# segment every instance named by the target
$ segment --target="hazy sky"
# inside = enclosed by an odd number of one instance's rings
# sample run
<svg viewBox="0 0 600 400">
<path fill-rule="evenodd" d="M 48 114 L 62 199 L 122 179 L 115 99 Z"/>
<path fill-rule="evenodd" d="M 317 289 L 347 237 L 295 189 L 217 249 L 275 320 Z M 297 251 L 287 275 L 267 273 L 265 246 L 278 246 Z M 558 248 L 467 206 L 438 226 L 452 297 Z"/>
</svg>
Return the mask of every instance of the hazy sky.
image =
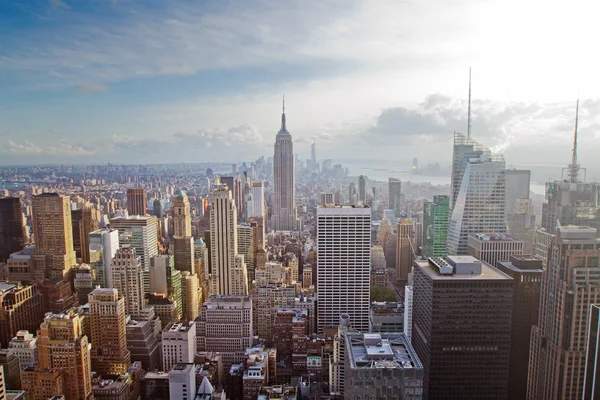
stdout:
<svg viewBox="0 0 600 400">
<path fill-rule="evenodd" d="M 566 164 L 570 159 L 576 97 L 580 96 L 580 163 L 600 169 L 600 106 L 599 7 L 592 1 L 469 0 L 403 1 L 200 1 L 96 0 L 0 1 L 0 164 L 28 163 L 241 161 L 272 154 L 274 137 L 280 125 L 281 97 L 285 92 L 288 126 L 302 159 L 309 158 L 309 143 L 317 141 L 319 158 L 393 159 L 404 160 L 417 156 L 422 162 L 450 161 L 452 131 L 466 131 L 468 68 L 473 66 L 473 138 L 504 152 L 508 164 Z"/>
</svg>

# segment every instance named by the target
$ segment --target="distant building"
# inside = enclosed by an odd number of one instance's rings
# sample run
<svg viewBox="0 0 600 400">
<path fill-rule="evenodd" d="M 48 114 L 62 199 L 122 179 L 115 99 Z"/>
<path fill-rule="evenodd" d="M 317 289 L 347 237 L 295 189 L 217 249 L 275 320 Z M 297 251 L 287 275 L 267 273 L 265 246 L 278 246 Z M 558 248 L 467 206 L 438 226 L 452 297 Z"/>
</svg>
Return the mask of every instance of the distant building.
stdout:
<svg viewBox="0 0 600 400">
<path fill-rule="evenodd" d="M 504 261 L 509 260 L 512 255 L 519 255 L 523 254 L 523 242 L 505 233 L 479 233 L 469 235 L 468 240 L 468 254 L 495 267 L 498 261 Z"/>
<path fill-rule="evenodd" d="M 19 197 L 0 197 L 0 262 L 6 261 L 12 253 L 21 251 L 25 243 L 23 224 L 23 216 L 21 210 L 21 202 Z"/>
<path fill-rule="evenodd" d="M 423 399 L 507 399 L 508 374 L 511 334 L 511 316 L 513 293 L 513 279 L 493 267 L 470 256 L 448 256 L 446 260 L 439 258 L 430 258 L 426 261 L 415 260 L 413 283 L 412 343 L 425 370 L 423 389 Z"/>
<path fill-rule="evenodd" d="M 508 233 L 512 236 L 522 241 L 523 241 L 523 254 L 533 254 L 536 230 L 536 218 L 533 212 L 533 203 L 531 199 L 517 199 L 514 209 L 512 212 L 507 213 L 507 223 Z"/>
<path fill-rule="evenodd" d="M 344 398 L 351 400 L 370 398 L 381 400 L 404 399 L 421 399 L 423 394 L 423 380 L 424 372 L 423 367 L 409 341 L 403 333 L 346 333 L 345 338 L 346 357 Z"/>
<path fill-rule="evenodd" d="M 413 250 L 412 246 L 413 240 L 413 221 L 409 219 L 404 219 L 399 221 L 397 228 L 397 239 L 396 262 L 396 284 L 400 287 L 405 286 L 408 282 L 411 272 L 413 257 Z"/>
<path fill-rule="evenodd" d="M 131 248 L 120 248 L 116 253 L 111 266 L 112 282 L 113 286 L 125 300 L 125 311 L 127 315 L 139 316 L 145 304 L 144 289 L 143 281 L 144 277 L 140 257 L 136 255 L 135 249 Z"/>
<path fill-rule="evenodd" d="M 395 215 L 399 215 L 401 211 L 401 180 L 394 178 L 388 178 L 388 188 L 389 196 L 388 205 L 389 209 L 394 211 Z"/>
<path fill-rule="evenodd" d="M 358 179 L 358 188 L 359 186 L 358 193 L 358 201 L 363 204 L 367 203 L 366 202 L 366 178 L 364 175 L 360 175 Z"/>
<path fill-rule="evenodd" d="M 89 233 L 89 243 L 90 265 L 93 272 L 94 281 L 93 282 L 94 286 L 98 285 L 102 287 L 112 287 L 111 274 L 111 264 L 114 257 L 119 246 L 119 232 L 114 229 L 101 229 Z"/>
<path fill-rule="evenodd" d="M 508 214 L 513 212 L 518 199 L 528 199 L 530 195 L 530 190 L 531 170 L 506 169 L 506 213 Z"/>
<path fill-rule="evenodd" d="M 433 197 L 433 202 L 427 202 L 424 204 L 422 242 L 422 256 L 426 258 L 429 257 L 445 257 L 448 232 L 448 223 L 450 207 L 450 197 L 445 195 L 439 195 Z"/>
<path fill-rule="evenodd" d="M 39 323 L 44 317 L 44 303 L 43 296 L 37 285 L 25 285 L 4 283 L 0 283 L 0 303 L 3 305 L 0 309 L 0 343 L 3 349 L 8 347 L 10 341 L 16 336 L 18 331 L 25 330 L 32 332 L 36 332 L 39 327 Z"/>
<path fill-rule="evenodd" d="M 147 203 L 146 198 L 146 194 L 144 188 L 131 188 L 127 190 L 127 211 L 130 216 L 146 216 L 146 205 Z"/>
</svg>

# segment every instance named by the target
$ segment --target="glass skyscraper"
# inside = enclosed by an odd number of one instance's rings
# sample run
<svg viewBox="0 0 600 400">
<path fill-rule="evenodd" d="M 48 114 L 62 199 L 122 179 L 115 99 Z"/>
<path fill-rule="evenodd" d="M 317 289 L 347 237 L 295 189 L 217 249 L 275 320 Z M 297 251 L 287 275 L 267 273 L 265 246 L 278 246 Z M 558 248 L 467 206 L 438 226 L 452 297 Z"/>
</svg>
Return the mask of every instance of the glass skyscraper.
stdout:
<svg viewBox="0 0 600 400">
<path fill-rule="evenodd" d="M 425 257 L 445 257 L 448 233 L 448 224 L 450 205 L 450 197 L 446 195 L 438 195 L 433 197 L 433 202 L 428 202 L 424 204 L 423 228 L 422 255 Z"/>
</svg>

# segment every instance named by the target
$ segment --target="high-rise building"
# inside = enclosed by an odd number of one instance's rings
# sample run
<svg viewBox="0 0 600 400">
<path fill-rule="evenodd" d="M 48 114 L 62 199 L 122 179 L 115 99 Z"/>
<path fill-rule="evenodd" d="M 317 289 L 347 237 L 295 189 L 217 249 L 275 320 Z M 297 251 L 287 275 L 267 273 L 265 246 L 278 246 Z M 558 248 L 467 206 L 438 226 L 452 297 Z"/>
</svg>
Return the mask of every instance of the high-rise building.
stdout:
<svg viewBox="0 0 600 400">
<path fill-rule="evenodd" d="M 21 203 L 20 198 L 12 197 L 0 197 L 0 262 L 6 261 L 12 253 L 18 252 L 23 248 L 25 243 L 23 223 L 23 218 L 21 210 Z"/>
<path fill-rule="evenodd" d="M 413 238 L 413 221 L 409 219 L 404 219 L 399 221 L 397 228 L 397 233 L 396 268 L 396 282 L 399 287 L 403 287 L 409 282 L 409 274 L 411 273 L 413 258 L 413 250 L 412 246 Z"/>
<path fill-rule="evenodd" d="M 530 190 L 531 170 L 506 169 L 506 205 L 505 209 L 507 214 L 512 213 L 518 199 L 528 199 L 530 194 Z"/>
<path fill-rule="evenodd" d="M 130 216 L 146 216 L 146 207 L 147 203 L 146 198 L 146 193 L 144 188 L 131 188 L 127 190 L 127 211 Z"/>
<path fill-rule="evenodd" d="M 356 205 L 358 202 L 358 195 L 357 191 L 356 186 L 353 182 L 349 184 L 348 193 L 348 201 L 350 205 Z"/>
<path fill-rule="evenodd" d="M 322 333 L 325 327 L 337 325 L 341 314 L 351 314 L 354 327 L 359 331 L 367 332 L 369 327 L 370 284 L 371 212 L 368 206 L 353 206 L 330 205 L 317 207 L 317 242 L 318 246 L 317 261 L 318 332 Z"/>
<path fill-rule="evenodd" d="M 196 370 L 193 363 L 177 363 L 172 366 L 168 373 L 169 381 L 169 399 L 192 400 L 196 399 L 196 391 L 197 387 L 196 378 Z"/>
<path fill-rule="evenodd" d="M 285 107 L 284 105 L 282 116 L 281 128 L 276 137 L 274 148 L 274 197 L 272 217 L 272 228 L 277 231 L 293 231 L 298 229 L 298 225 L 295 201 L 295 178 L 294 157 L 292 135 L 287 131 L 286 124 Z"/>
<path fill-rule="evenodd" d="M 456 204 L 467 166 L 471 159 L 478 159 L 483 155 L 491 156 L 491 152 L 490 149 L 475 141 L 468 136 L 458 132 L 454 132 L 453 158 L 451 190 L 452 199 L 451 204 L 451 211 L 453 210 Z"/>
<path fill-rule="evenodd" d="M 509 260 L 512 255 L 523 255 L 523 242 L 507 234 L 501 233 L 479 233 L 469 235 L 468 240 L 468 254 L 495 267 L 498 261 L 502 261 Z"/>
<path fill-rule="evenodd" d="M 314 141 L 311 146 L 311 165 L 312 169 L 317 169 L 318 163 L 317 165 L 316 152 L 316 144 Z"/>
<path fill-rule="evenodd" d="M 76 262 L 76 256 L 73 246 L 72 226 L 69 197 L 60 195 L 56 193 L 46 193 L 32 197 L 33 230 L 35 241 L 35 251 L 34 260 L 36 269 L 44 271 L 45 278 L 62 278 Z"/>
<path fill-rule="evenodd" d="M 174 233 L 173 238 L 175 264 L 175 268 L 182 271 L 194 272 L 194 244 L 192 235 L 191 214 L 189 201 L 187 195 L 180 190 L 176 195 L 173 210 Z"/>
<path fill-rule="evenodd" d="M 6 349 L 0 349 L 0 370 L 3 370 L 3 374 L 5 386 L 6 389 L 13 390 L 20 390 L 22 386 L 21 385 L 21 371 L 20 367 L 19 358 L 14 355 L 10 350 Z"/>
<path fill-rule="evenodd" d="M 513 278 L 513 302 L 509 372 L 508 399 L 525 399 L 527 391 L 527 371 L 529 359 L 531 331 L 533 326 L 537 323 L 539 314 L 540 292 L 543 267 L 541 259 L 528 255 L 512 255 L 509 261 L 497 261 L 496 268 Z"/>
<path fill-rule="evenodd" d="M 111 266 L 111 279 L 113 286 L 124 299 L 125 307 L 125 313 L 135 317 L 140 315 L 145 303 L 143 279 L 144 280 L 143 272 L 140 257 L 136 255 L 135 249 L 131 248 L 121 248 L 117 250 Z"/>
<path fill-rule="evenodd" d="M 50 368 L 43 370 L 35 368 L 26 368 L 22 373 L 22 385 L 28 400 L 46 400 L 50 399 L 55 400 L 62 400 L 67 398 L 65 394 L 65 372 L 59 368 Z"/>
<path fill-rule="evenodd" d="M 119 245 L 122 247 L 130 247 L 135 249 L 136 253 L 141 259 L 142 266 L 146 272 L 149 270 L 150 262 L 150 258 L 158 254 L 158 236 L 157 231 L 158 221 L 155 216 L 121 216 L 110 219 L 110 228 L 118 230 L 119 236 Z M 147 280 L 145 289 L 148 290 L 149 281 Z"/>
<path fill-rule="evenodd" d="M 395 215 L 399 215 L 401 211 L 401 181 L 396 178 L 388 178 L 388 187 L 389 195 L 388 208 L 394 211 Z"/>
<path fill-rule="evenodd" d="M 183 315 L 182 284 L 181 272 L 175 269 L 173 256 L 165 255 L 160 255 L 151 258 L 150 273 L 150 293 L 156 293 L 165 294 L 174 299 L 177 303 L 179 319 Z"/>
<path fill-rule="evenodd" d="M 37 342 L 39 364 L 37 370 L 43 374 L 46 369 L 60 369 L 64 375 L 64 382 L 63 393 L 65 400 L 88 399 L 93 399 L 89 343 L 87 337 L 82 332 L 82 323 L 81 318 L 74 308 L 63 314 L 48 314 L 40 326 Z"/>
<path fill-rule="evenodd" d="M 16 336 L 9 342 L 9 351 L 19 359 L 20 367 L 22 369 L 36 366 L 38 362 L 37 351 L 37 339 L 33 334 L 26 330 L 22 330 L 17 332 Z"/>
<path fill-rule="evenodd" d="M 160 318 L 156 317 L 146 320 L 137 320 L 131 319 L 127 322 L 126 329 L 127 348 L 130 352 L 132 362 L 141 362 L 143 369 L 147 371 L 161 370 L 162 366 L 160 359 L 160 353 L 161 347 L 160 336 L 162 328 Z"/>
<path fill-rule="evenodd" d="M 123 297 L 119 297 L 118 289 L 96 288 L 89 294 L 89 312 L 92 349 L 91 350 L 91 364 L 94 371 L 102 375 L 117 375 L 124 374 L 128 369 L 131 362 L 130 352 L 127 348 L 125 303 Z"/>
<path fill-rule="evenodd" d="M 588 227 L 559 225 L 551 241 L 545 270 L 542 275 L 539 323 L 532 330 L 527 399 L 581 399 L 583 391 L 587 330 L 587 323 L 589 316 L 589 305 L 600 301 L 600 276 L 597 272 L 600 255 L 600 239 L 596 238 L 596 229 Z"/>
<path fill-rule="evenodd" d="M 271 282 L 266 284 L 257 285 L 252 292 L 253 318 L 254 323 L 253 325 L 258 337 L 268 342 L 272 341 L 273 325 L 277 308 L 292 308 L 295 304 L 295 288 L 291 286 L 287 286 L 282 283 Z"/>
<path fill-rule="evenodd" d="M 164 201 L 161 199 L 155 199 L 153 202 L 153 210 L 154 214 L 158 219 L 162 219 L 164 216 Z"/>
<path fill-rule="evenodd" d="M 364 175 L 360 175 L 358 179 L 358 202 L 365 204 L 366 200 L 366 178 Z"/>
<path fill-rule="evenodd" d="M 453 255 L 467 255 L 468 243 L 468 235 L 483 232 L 489 232 L 506 233 L 505 200 L 505 164 L 502 156 L 495 156 L 490 159 L 487 155 L 483 155 L 478 159 L 471 159 L 466 165 L 459 193 L 454 204 L 448 228 L 448 234 L 447 253 Z"/>
<path fill-rule="evenodd" d="M 188 272 L 183 272 L 181 277 L 182 297 L 181 301 L 182 303 L 182 315 L 181 319 L 184 321 L 193 321 L 198 317 L 199 311 L 199 305 L 202 304 L 201 292 L 199 291 L 198 276 Z"/>
<path fill-rule="evenodd" d="M 413 316 L 412 343 L 425 370 L 423 399 L 507 399 L 511 329 L 511 314 L 513 293 L 513 279 L 493 267 L 470 256 L 448 256 L 445 260 L 440 258 L 430 258 L 426 261 L 416 260 L 414 266 L 413 291 Z"/>
<path fill-rule="evenodd" d="M 243 255 L 238 255 L 237 216 L 237 210 L 230 191 L 225 186 L 215 190 L 212 201 L 210 214 L 211 232 L 211 251 L 212 267 L 211 271 L 212 283 L 211 293 L 226 295 L 244 295 L 248 294 L 247 273 Z"/>
<path fill-rule="evenodd" d="M 408 340 L 410 344 L 412 340 L 413 302 L 413 286 L 405 286 L 404 311 L 404 318 L 403 331 Z"/>
<path fill-rule="evenodd" d="M 244 261 L 246 264 L 248 271 L 253 270 L 254 268 L 254 263 L 255 255 L 258 249 L 258 242 L 255 237 L 257 226 L 253 226 L 249 224 L 239 224 L 237 228 L 237 253 L 244 256 Z M 247 280 L 250 282 L 253 280 L 249 279 Z"/>
<path fill-rule="evenodd" d="M 346 333 L 345 338 L 346 363 L 345 373 L 344 398 L 355 399 L 372 399 L 385 400 L 408 399 L 421 399 L 423 392 L 423 367 L 409 341 L 403 333 Z"/>
<path fill-rule="evenodd" d="M 111 274 L 111 268 L 112 260 L 119 247 L 119 234 L 117 230 L 113 229 L 102 229 L 89 233 L 89 240 L 90 266 L 93 272 L 94 284 L 103 287 L 112 287 Z"/>
<path fill-rule="evenodd" d="M 174 364 L 183 363 L 193 363 L 196 350 L 196 322 L 192 321 L 191 323 L 178 323 L 170 324 L 162 331 L 162 343 L 163 371 L 170 371 Z"/>
<path fill-rule="evenodd" d="M 196 320 L 197 331 L 196 336 L 197 352 L 204 351 L 221 352 L 224 371 L 228 371 L 232 364 L 245 362 L 245 350 L 252 347 L 253 339 L 252 299 L 247 296 L 229 296 L 211 295 L 203 305 L 199 316 Z"/>
<path fill-rule="evenodd" d="M 94 231 L 98 230 L 99 226 L 99 220 L 98 211 L 90 205 L 85 208 L 71 211 L 73 237 L 74 249 L 78 258 L 81 258 L 81 262 L 86 263 L 90 263 L 89 240 L 89 234 Z"/>
<path fill-rule="evenodd" d="M 254 217 L 264 218 L 266 214 L 264 202 L 265 202 L 263 181 L 253 181 L 251 187 L 251 206 L 247 207 L 247 218 Z"/>
<path fill-rule="evenodd" d="M 43 295 L 37 285 L 27 285 L 4 283 L 0 283 L 0 310 L 0 344 L 2 348 L 6 348 L 13 337 L 21 330 L 27 330 L 34 333 L 39 327 L 39 322 L 43 319 L 45 309 Z"/>
<path fill-rule="evenodd" d="M 438 195 L 433 197 L 433 202 L 427 202 L 424 204 L 423 223 L 422 256 L 426 258 L 429 257 L 446 257 L 446 250 L 448 231 L 448 224 L 450 205 L 450 197 L 446 195 Z"/>
<path fill-rule="evenodd" d="M 507 211 L 507 224 L 508 234 L 522 241 L 523 241 L 523 254 L 533 254 L 536 230 L 536 226 L 535 222 L 536 218 L 533 212 L 533 203 L 531 199 L 517 199 L 513 211 Z"/>
<path fill-rule="evenodd" d="M 600 361 L 600 349 L 599 345 L 600 329 L 600 307 L 596 304 L 591 304 L 589 312 L 589 320 L 587 338 L 587 343 L 584 378 L 583 396 L 582 400 L 592 400 L 600 398 L 600 371 L 598 371 L 597 365 Z"/>
</svg>

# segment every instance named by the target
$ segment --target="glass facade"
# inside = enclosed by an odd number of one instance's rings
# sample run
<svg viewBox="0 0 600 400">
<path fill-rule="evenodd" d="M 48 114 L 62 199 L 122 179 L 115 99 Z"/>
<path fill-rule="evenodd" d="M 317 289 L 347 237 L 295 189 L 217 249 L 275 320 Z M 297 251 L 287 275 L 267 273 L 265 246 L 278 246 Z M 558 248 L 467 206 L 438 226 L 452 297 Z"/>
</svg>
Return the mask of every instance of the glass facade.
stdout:
<svg viewBox="0 0 600 400">
<path fill-rule="evenodd" d="M 445 257 L 448 232 L 448 225 L 450 205 L 450 197 L 445 195 L 439 195 L 433 197 L 433 202 L 425 203 L 424 206 L 423 229 L 422 254 L 425 257 Z"/>
</svg>

